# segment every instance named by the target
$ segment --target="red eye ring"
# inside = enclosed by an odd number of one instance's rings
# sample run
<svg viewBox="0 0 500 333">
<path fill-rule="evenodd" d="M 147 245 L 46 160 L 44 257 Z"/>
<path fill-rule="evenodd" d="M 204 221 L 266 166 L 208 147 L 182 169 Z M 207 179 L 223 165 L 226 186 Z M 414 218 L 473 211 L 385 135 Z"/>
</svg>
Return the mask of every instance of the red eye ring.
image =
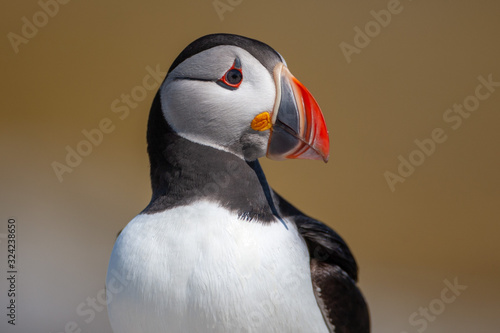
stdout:
<svg viewBox="0 0 500 333">
<path fill-rule="evenodd" d="M 241 68 L 241 64 L 239 60 L 240 59 L 235 59 L 235 60 L 232 66 L 218 81 L 219 84 L 223 86 L 232 90 L 237 89 L 240 85 L 243 79 L 243 74 Z"/>
</svg>

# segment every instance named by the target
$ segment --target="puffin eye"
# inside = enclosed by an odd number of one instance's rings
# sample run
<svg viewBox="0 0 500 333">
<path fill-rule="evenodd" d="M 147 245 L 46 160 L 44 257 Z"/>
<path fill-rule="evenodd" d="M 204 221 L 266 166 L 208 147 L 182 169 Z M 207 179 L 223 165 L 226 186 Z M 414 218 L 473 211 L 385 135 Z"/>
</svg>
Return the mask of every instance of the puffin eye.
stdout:
<svg viewBox="0 0 500 333">
<path fill-rule="evenodd" d="M 238 88 L 240 85 L 243 79 L 243 74 L 241 68 L 241 64 L 239 60 L 240 59 L 235 59 L 235 61 L 232 66 L 222 77 L 222 78 L 217 81 L 218 84 L 223 87 L 230 90 L 234 90 Z"/>
<path fill-rule="evenodd" d="M 240 70 L 236 69 L 232 69 L 227 72 L 226 73 L 224 77 L 227 84 L 234 86 L 239 84 L 241 82 L 242 78 L 242 74 Z"/>
</svg>

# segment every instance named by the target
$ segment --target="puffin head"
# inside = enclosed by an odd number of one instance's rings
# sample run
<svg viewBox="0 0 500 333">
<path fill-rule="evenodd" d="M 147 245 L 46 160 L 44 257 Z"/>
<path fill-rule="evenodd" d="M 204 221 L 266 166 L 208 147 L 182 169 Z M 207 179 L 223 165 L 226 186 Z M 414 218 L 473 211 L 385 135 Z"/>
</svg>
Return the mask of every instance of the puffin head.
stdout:
<svg viewBox="0 0 500 333">
<path fill-rule="evenodd" d="M 230 34 L 214 34 L 199 38 L 186 47 L 174 61 L 159 91 L 163 116 L 173 131 L 179 136 L 196 143 L 232 153 L 248 161 L 252 161 L 264 156 L 277 160 L 293 158 L 329 160 L 329 138 L 323 115 L 316 101 L 306 88 L 290 73 L 284 60 L 281 55 L 264 43 L 244 37 Z"/>
</svg>

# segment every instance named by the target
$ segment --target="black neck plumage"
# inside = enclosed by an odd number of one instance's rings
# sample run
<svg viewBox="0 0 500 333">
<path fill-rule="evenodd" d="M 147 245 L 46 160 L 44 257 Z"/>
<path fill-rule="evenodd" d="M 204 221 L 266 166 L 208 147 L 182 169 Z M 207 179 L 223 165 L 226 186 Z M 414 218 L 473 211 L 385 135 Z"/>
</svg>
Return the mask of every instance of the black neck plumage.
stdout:
<svg viewBox="0 0 500 333">
<path fill-rule="evenodd" d="M 149 214 L 155 213 L 178 206 L 187 205 L 198 200 L 206 200 L 214 202 L 236 213 L 242 220 L 267 222 L 276 221 L 276 217 L 284 223 L 280 217 L 273 202 L 271 191 L 258 161 L 247 162 L 234 154 L 192 142 L 177 135 L 167 123 L 162 113 L 160 97 L 158 93 L 154 100 L 149 117 L 147 139 L 151 169 L 150 173 L 153 193 L 151 201 L 143 212 Z"/>
</svg>

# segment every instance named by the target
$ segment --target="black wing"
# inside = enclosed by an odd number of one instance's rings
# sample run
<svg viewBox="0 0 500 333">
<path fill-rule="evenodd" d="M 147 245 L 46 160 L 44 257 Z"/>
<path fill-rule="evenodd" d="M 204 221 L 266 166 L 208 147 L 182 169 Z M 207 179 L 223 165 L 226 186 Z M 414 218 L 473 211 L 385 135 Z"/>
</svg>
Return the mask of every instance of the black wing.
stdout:
<svg viewBox="0 0 500 333">
<path fill-rule="evenodd" d="M 368 308 L 363 296 L 356 285 L 358 272 L 357 264 L 346 243 L 337 233 L 323 223 L 305 215 L 277 194 L 275 194 L 274 202 L 276 202 L 281 215 L 296 223 L 299 232 L 307 244 L 310 256 L 311 274 L 314 292 L 325 321 L 329 327 L 331 332 L 340 333 L 370 333 L 370 322 Z"/>
</svg>

